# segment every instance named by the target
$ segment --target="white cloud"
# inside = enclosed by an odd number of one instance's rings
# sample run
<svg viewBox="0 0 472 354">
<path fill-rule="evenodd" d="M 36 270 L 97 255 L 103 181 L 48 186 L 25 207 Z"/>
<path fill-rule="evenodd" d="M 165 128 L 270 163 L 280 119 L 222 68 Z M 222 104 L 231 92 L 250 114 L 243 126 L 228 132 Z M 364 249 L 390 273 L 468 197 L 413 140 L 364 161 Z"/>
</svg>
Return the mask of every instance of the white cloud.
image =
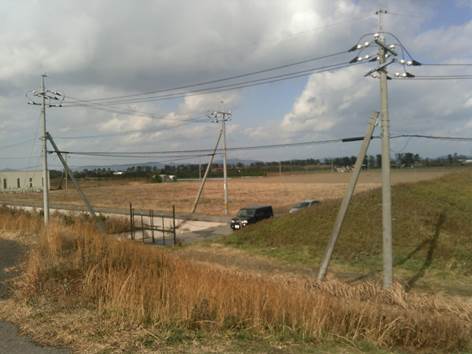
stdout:
<svg viewBox="0 0 472 354">
<path fill-rule="evenodd" d="M 91 98 L 126 95 L 213 80 L 350 48 L 362 33 L 372 32 L 377 26 L 373 13 L 378 5 L 376 1 L 246 0 L 226 2 L 211 0 L 192 2 L 181 0 L 141 0 L 138 7 L 134 2 L 84 0 L 80 2 L 53 0 L 6 0 L 0 3 L 0 46 L 4 49 L 0 58 L 0 112 L 4 145 L 32 137 L 39 122 L 39 108 L 25 105 L 24 91 L 38 87 L 40 73 L 49 72 L 48 87 L 64 92 L 68 97 Z M 236 110 L 233 119 L 228 125 L 229 140 L 236 145 L 363 134 L 370 113 L 379 108 L 377 80 L 363 78 L 366 68 L 359 67 L 311 76 L 305 83 L 302 79 L 252 88 L 199 96 L 190 94 L 182 99 L 154 101 L 104 107 L 105 111 L 89 108 L 48 109 L 48 129 L 55 135 L 92 135 L 100 133 L 120 133 L 127 130 L 142 129 L 142 133 L 90 140 L 59 140 L 60 145 L 77 150 L 117 150 L 124 143 L 128 150 L 201 147 L 211 146 L 216 138 L 218 126 L 187 121 L 199 115 L 204 122 L 207 111 L 222 108 Z M 472 135 L 471 118 L 470 80 L 439 82 L 390 82 L 391 129 L 420 132 L 439 130 Z M 472 62 L 469 42 L 472 35 L 472 22 L 450 26 L 435 7 L 440 1 L 417 2 L 397 0 L 389 11 L 407 14 L 420 12 L 424 19 L 392 15 L 386 17 L 386 29 L 395 32 L 418 60 L 425 62 Z M 417 74 L 465 73 L 469 68 L 425 67 L 410 68 Z M 350 60 L 351 56 L 345 55 L 291 69 L 296 70 Z M 134 110 L 150 114 L 128 116 L 105 110 Z M 434 147 L 428 150 L 420 146 L 420 153 L 443 153 Z M 26 156 L 29 152 L 29 147 L 20 148 Z M 280 152 L 289 158 L 293 152 Z"/>
<path fill-rule="evenodd" d="M 329 131 L 336 125 L 340 123 L 356 110 L 355 105 L 367 97 L 372 95 L 371 85 L 359 85 L 359 77 L 362 77 L 362 73 L 363 69 L 357 68 L 344 69 L 346 70 L 312 75 L 302 93 L 296 100 L 291 111 L 285 115 L 282 121 L 281 126 L 284 130 L 293 133 L 316 133 Z"/>
<path fill-rule="evenodd" d="M 151 125 L 152 119 L 148 117 L 144 117 L 134 116 L 136 117 L 118 118 L 113 118 L 103 123 L 99 123 L 99 130 L 102 132 L 119 132 L 125 130 L 143 130 L 147 128 Z"/>
</svg>

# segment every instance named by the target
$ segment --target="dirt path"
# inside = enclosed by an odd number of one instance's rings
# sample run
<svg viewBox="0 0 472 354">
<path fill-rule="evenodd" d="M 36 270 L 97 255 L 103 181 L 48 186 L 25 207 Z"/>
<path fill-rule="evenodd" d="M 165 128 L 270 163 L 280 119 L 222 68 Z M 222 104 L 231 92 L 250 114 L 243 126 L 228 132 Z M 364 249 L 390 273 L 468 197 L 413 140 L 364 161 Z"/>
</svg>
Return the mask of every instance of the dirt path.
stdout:
<svg viewBox="0 0 472 354">
<path fill-rule="evenodd" d="M 48 354 L 71 353 L 67 350 L 40 346 L 32 342 L 29 338 L 19 335 L 17 328 L 11 324 L 0 320 L 0 354 L 14 354 L 18 353 L 27 354 Z M 7 299 L 10 294 L 8 285 L 8 281 L 18 274 L 18 269 L 16 268 L 21 260 L 25 252 L 25 248 L 18 242 L 11 240 L 0 238 L 0 306 L 2 306 L 2 300 Z"/>
</svg>

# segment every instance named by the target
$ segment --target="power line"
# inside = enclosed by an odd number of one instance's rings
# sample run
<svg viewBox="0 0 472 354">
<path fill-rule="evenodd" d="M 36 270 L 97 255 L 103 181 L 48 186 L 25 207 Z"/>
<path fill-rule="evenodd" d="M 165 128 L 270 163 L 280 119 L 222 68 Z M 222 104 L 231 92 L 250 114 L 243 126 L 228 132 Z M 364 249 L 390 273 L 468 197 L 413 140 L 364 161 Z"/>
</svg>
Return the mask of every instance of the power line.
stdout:
<svg viewBox="0 0 472 354">
<path fill-rule="evenodd" d="M 422 66 L 472 66 L 472 63 L 421 63 Z"/>
<path fill-rule="evenodd" d="M 172 130 L 175 129 L 180 128 L 185 124 L 180 124 L 176 126 L 153 128 L 140 129 L 128 130 L 115 133 L 108 133 L 92 135 L 87 135 L 65 136 L 55 136 L 54 139 L 67 140 L 73 140 L 92 139 L 101 138 L 116 137 L 121 136 L 138 133 L 146 134 L 153 133 L 158 133 L 164 131 Z M 210 123 L 206 120 L 200 120 L 190 121 L 189 119 L 188 123 Z M 174 122 L 182 123 L 182 119 Z"/>
<path fill-rule="evenodd" d="M 68 151 L 64 151 L 62 152 L 74 155 L 95 156 L 109 156 L 116 155 L 132 157 L 136 155 L 145 155 L 149 156 L 155 155 L 178 154 L 185 154 L 208 153 L 214 151 L 210 149 L 194 149 L 190 150 L 177 150 L 155 151 L 133 152 L 106 152 L 94 151 L 90 152 Z M 228 151 L 257 150 L 262 149 L 282 148 L 287 147 L 301 146 L 319 144 L 325 144 L 339 142 L 344 142 L 355 141 L 354 138 L 345 138 L 343 139 L 332 139 L 313 141 L 298 142 L 294 143 L 274 144 L 264 145 L 232 147 L 227 148 Z M 222 153 L 222 149 L 218 149 L 217 152 Z"/>
<path fill-rule="evenodd" d="M 187 157 L 193 156 L 202 157 L 208 155 L 194 155 L 197 154 L 206 154 L 214 151 L 210 149 L 194 149 L 190 150 L 170 150 L 152 151 L 130 152 L 123 151 L 119 152 L 93 151 L 84 152 L 78 151 L 62 151 L 60 152 L 75 155 L 105 157 L 117 156 L 118 157 L 128 157 L 162 155 L 166 155 L 171 154 L 175 157 L 182 156 L 178 154 L 186 154 Z M 226 151 L 234 151 L 257 150 L 294 147 L 301 146 L 307 146 L 321 144 L 341 143 L 352 142 L 362 140 L 362 137 L 348 137 L 346 138 L 338 138 L 322 140 L 316 140 L 300 142 L 276 144 L 232 147 L 228 147 Z M 417 134 L 400 134 L 389 137 L 390 139 L 407 138 L 417 138 L 437 140 L 460 141 L 468 142 L 472 141 L 472 137 L 440 136 Z M 219 149 L 217 151 L 218 154 L 223 153 L 223 150 Z M 372 139 L 379 139 L 379 136 L 373 136 Z"/>
<path fill-rule="evenodd" d="M 210 149 L 196 149 L 192 150 L 174 150 L 147 152 L 89 152 L 67 151 L 60 152 L 86 158 L 89 157 L 98 158 L 96 157 L 117 158 L 130 158 L 147 159 L 153 157 L 153 155 L 161 155 L 160 157 L 172 158 L 172 160 L 158 161 L 156 162 L 168 162 L 206 157 L 211 156 L 213 151 Z M 229 151 L 236 151 L 257 150 L 283 148 L 287 148 L 299 146 L 307 146 L 321 144 L 352 142 L 358 141 L 362 139 L 361 137 L 349 137 L 347 138 L 329 139 L 323 140 L 309 141 L 290 143 L 234 147 L 226 149 Z M 465 142 L 472 142 L 472 137 L 444 136 L 417 134 L 399 134 L 390 137 L 390 139 L 396 139 L 407 138 L 409 143 L 413 139 L 422 139 L 446 141 Z M 28 159 L 32 156 L 19 156 L 15 157 L 0 157 L 0 160 L 9 160 Z M 219 149 L 214 153 L 217 155 L 222 155 L 223 151 Z M 34 165 L 20 169 L 25 169 L 38 167 L 40 165 Z M 372 139 L 379 139 L 379 136 L 373 136 Z M 41 156 L 33 156 L 38 159 Z M 52 150 L 47 153 L 54 153 Z"/>
<path fill-rule="evenodd" d="M 424 19 L 424 16 L 415 15 L 411 14 L 406 14 L 394 12 L 389 11 L 388 10 L 387 15 L 391 15 L 405 17 L 409 17 L 413 18 Z"/>
<path fill-rule="evenodd" d="M 28 142 L 30 142 L 34 140 L 33 138 L 29 138 L 31 139 L 24 140 L 16 143 L 0 146 L 0 150 L 2 150 L 9 149 L 9 148 L 18 146 L 23 145 Z"/>
<path fill-rule="evenodd" d="M 283 69 L 290 67 L 337 56 L 348 53 L 346 51 L 341 51 L 339 52 L 305 59 L 294 62 L 271 67 L 269 68 L 253 71 L 246 73 L 211 80 L 168 88 L 133 94 L 129 95 L 113 96 L 94 99 L 79 99 L 68 96 L 67 98 L 84 103 L 90 102 L 113 101 L 135 97 L 146 96 L 153 95 L 157 93 L 180 90 L 195 87 L 213 84 L 217 83 L 246 77 L 268 72 Z"/>
<path fill-rule="evenodd" d="M 93 154 L 87 154 L 68 152 L 64 151 L 60 151 L 61 154 L 75 155 L 79 157 L 86 158 L 92 157 L 93 158 L 98 158 L 102 157 L 111 158 L 124 158 L 128 159 L 131 157 L 135 159 L 148 159 L 153 157 L 153 155 L 147 154 L 137 154 L 133 155 L 123 154 L 103 154 L 99 153 Z M 174 160 L 168 160 L 171 161 L 182 159 L 183 160 L 187 159 L 200 158 L 207 157 L 213 155 L 210 153 L 205 154 L 184 154 L 157 156 L 157 158 L 171 158 Z M 54 154 L 56 151 L 48 151 L 49 154 Z M 223 155 L 219 151 L 216 155 Z"/>
<path fill-rule="evenodd" d="M 139 103 L 151 101 L 156 101 L 193 96 L 236 89 L 254 86 L 286 80 L 310 75 L 311 73 L 332 70 L 346 66 L 350 66 L 355 64 L 344 62 L 304 70 L 256 79 L 221 85 L 185 92 L 181 92 L 149 97 L 140 98 L 121 102 L 118 104 L 127 103 Z M 111 105 L 119 103 L 113 103 L 101 104 L 102 105 Z"/>
<path fill-rule="evenodd" d="M 40 158 L 42 156 L 12 156 L 4 157 L 0 156 L 0 160 L 18 160 L 22 159 L 27 160 L 31 159 L 32 157 L 36 158 Z"/>
<path fill-rule="evenodd" d="M 401 81 L 421 81 L 419 80 L 428 81 L 432 81 L 451 80 L 468 80 L 472 79 L 472 75 L 442 75 L 444 76 L 436 75 L 437 76 L 431 75 L 423 75 L 421 76 L 405 77 L 397 78 L 393 77 L 390 79 Z"/>
<path fill-rule="evenodd" d="M 391 139 L 402 138 L 418 138 L 435 140 L 456 141 L 472 142 L 472 137 L 467 137 L 447 136 L 423 135 L 424 134 L 399 134 L 401 135 L 392 136 Z"/>
<path fill-rule="evenodd" d="M 257 79 L 217 86 L 191 91 L 184 93 L 175 93 L 152 97 L 148 97 L 126 102 L 127 103 L 136 103 L 152 101 L 157 101 L 171 99 L 208 94 L 255 86 L 267 84 L 308 76 L 315 73 L 320 73 L 328 71 L 340 69 L 356 65 L 363 64 L 363 62 L 354 63 L 344 62 L 304 70 Z M 110 109 L 96 106 L 90 106 L 90 108 L 106 110 Z M 87 107 L 87 104 L 83 105 Z M 73 107 L 72 105 L 67 107 Z M 125 112 L 120 112 L 125 114 Z M 120 111 L 113 111 L 118 112 Z"/>
<path fill-rule="evenodd" d="M 153 113 L 134 110 L 127 110 L 112 108 L 110 108 L 103 104 L 89 103 L 86 103 L 75 106 L 63 106 L 66 107 L 85 107 L 95 109 L 112 113 L 127 115 L 133 115 L 147 117 L 152 119 L 165 121 L 168 120 L 173 121 L 177 121 L 173 118 L 168 116 L 168 114 L 160 116 L 157 116 Z M 178 120 L 181 122 L 185 122 L 196 121 L 205 116 L 199 115 L 199 116 L 182 119 Z M 129 103 L 134 103 L 133 101 Z"/>
</svg>

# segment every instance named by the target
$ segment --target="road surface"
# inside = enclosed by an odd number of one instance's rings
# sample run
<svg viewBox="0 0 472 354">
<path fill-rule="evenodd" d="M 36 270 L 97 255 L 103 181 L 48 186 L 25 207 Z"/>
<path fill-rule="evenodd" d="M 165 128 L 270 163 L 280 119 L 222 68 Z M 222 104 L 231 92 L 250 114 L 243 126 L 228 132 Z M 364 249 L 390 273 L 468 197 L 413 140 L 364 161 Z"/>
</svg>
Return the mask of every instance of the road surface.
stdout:
<svg viewBox="0 0 472 354">
<path fill-rule="evenodd" d="M 70 353 L 70 350 L 39 346 L 33 342 L 27 337 L 19 335 L 17 328 L 11 324 L 0 320 L 0 354 L 61 354 Z M 10 294 L 7 282 L 15 275 L 14 267 L 18 265 L 25 252 L 24 247 L 17 242 L 0 238 L 0 301 L 7 298 Z"/>
</svg>

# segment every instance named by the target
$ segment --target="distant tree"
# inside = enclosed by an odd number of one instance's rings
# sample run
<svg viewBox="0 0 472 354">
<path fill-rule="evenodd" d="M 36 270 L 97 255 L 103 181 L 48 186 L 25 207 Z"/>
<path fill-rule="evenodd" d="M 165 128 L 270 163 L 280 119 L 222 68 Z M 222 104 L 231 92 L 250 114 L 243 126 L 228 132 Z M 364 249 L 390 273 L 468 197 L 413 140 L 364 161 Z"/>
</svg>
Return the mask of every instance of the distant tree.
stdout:
<svg viewBox="0 0 472 354">
<path fill-rule="evenodd" d="M 368 168 L 373 168 L 377 167 L 376 164 L 376 160 L 374 156 L 373 155 L 369 155 L 368 158 Z"/>
<path fill-rule="evenodd" d="M 377 154 L 376 157 L 376 167 L 379 168 L 381 167 L 382 162 L 382 158 L 381 154 Z"/>
</svg>

